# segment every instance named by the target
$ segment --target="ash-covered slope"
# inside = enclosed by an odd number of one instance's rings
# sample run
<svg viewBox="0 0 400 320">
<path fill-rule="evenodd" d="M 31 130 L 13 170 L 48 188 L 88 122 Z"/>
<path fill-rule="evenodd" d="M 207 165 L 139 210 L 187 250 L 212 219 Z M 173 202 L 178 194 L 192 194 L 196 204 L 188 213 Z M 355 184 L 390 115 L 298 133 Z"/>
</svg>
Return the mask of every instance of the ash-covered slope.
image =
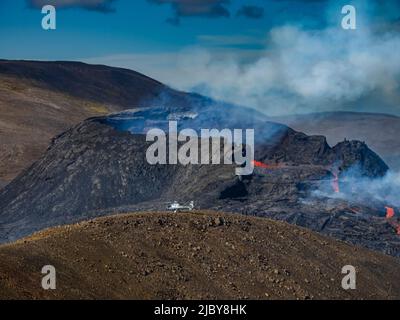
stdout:
<svg viewBox="0 0 400 320">
<path fill-rule="evenodd" d="M 267 216 L 288 221 L 352 242 L 397 255 L 399 242 L 394 229 L 381 217 L 384 204 L 373 202 L 357 204 L 361 214 L 357 215 L 351 210 L 355 205 L 338 199 L 312 196 L 315 190 L 330 188 L 333 177 L 333 167 L 344 174 L 348 168 L 358 166 L 361 175 L 374 177 L 383 175 L 388 170 L 383 161 L 363 144 L 355 141 L 342 143 L 332 148 L 328 145 L 323 137 L 310 137 L 284 126 L 268 122 L 255 123 L 253 119 L 247 119 L 255 129 L 259 142 L 256 146 L 256 159 L 272 165 L 272 170 L 257 167 L 252 175 L 239 177 L 235 175 L 235 165 L 149 165 L 144 155 L 151 142 L 146 142 L 143 134 L 135 133 L 132 128 L 143 122 L 143 116 L 139 122 L 130 123 L 130 132 L 120 129 L 120 114 L 109 117 L 93 118 L 86 121 L 55 138 L 45 155 L 37 162 L 0 192 L 0 238 L 2 242 L 14 240 L 46 227 L 78 221 L 93 217 L 132 210 L 163 210 L 167 202 L 195 200 L 197 208 L 209 208 L 252 215 Z M 183 117 L 180 122 L 182 127 L 194 127 L 199 118 Z M 175 113 L 162 118 L 159 112 L 155 127 L 162 126 Z M 228 127 L 229 123 L 223 123 L 220 117 L 218 127 Z"/>
<path fill-rule="evenodd" d="M 166 213 L 139 213 L 100 218 L 75 225 L 49 229 L 12 244 L 0 246 L 0 299 L 246 299 L 400 299 L 400 287 L 399 260 L 388 256 L 343 243 L 285 223 L 252 217 L 203 211 L 173 215 Z M 37 271 L 50 262 L 57 268 L 57 290 L 38 290 L 41 274 Z M 357 290 L 343 290 L 341 285 L 342 277 L 341 271 L 344 265 L 353 265 L 357 271 Z"/>
</svg>

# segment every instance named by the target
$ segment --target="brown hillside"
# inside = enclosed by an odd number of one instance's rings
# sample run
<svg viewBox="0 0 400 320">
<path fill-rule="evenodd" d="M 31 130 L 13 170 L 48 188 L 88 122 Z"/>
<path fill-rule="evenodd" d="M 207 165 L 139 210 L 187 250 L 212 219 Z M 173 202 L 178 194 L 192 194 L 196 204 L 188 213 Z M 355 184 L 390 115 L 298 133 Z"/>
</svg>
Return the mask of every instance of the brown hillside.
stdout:
<svg viewBox="0 0 400 320">
<path fill-rule="evenodd" d="M 0 299 L 65 299 L 69 298 L 86 299 L 100 298 L 133 299 L 243 299 L 247 298 L 260 299 L 375 299 L 400 298 L 400 286 L 399 261 L 391 257 L 329 239 L 298 227 L 266 219 L 208 212 L 189 213 L 140 213 L 102 218 L 78 224 L 43 231 L 21 241 L 0 247 Z M 50 264 L 57 268 L 57 290 L 45 292 L 41 287 L 41 267 Z M 349 263 L 357 268 L 357 290 L 344 291 L 341 287 L 341 268 Z"/>
</svg>

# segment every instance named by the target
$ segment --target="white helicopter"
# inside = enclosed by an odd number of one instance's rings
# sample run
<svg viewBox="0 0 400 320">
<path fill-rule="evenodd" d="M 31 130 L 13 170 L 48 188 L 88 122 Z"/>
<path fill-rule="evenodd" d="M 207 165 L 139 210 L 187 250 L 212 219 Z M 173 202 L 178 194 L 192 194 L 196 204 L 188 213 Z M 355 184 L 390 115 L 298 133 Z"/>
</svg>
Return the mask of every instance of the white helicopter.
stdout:
<svg viewBox="0 0 400 320">
<path fill-rule="evenodd" d="M 183 211 L 192 211 L 194 208 L 194 201 L 192 201 L 187 205 L 182 205 L 176 201 L 172 202 L 173 203 L 168 204 L 167 209 L 168 211 L 172 211 L 175 213 Z"/>
</svg>

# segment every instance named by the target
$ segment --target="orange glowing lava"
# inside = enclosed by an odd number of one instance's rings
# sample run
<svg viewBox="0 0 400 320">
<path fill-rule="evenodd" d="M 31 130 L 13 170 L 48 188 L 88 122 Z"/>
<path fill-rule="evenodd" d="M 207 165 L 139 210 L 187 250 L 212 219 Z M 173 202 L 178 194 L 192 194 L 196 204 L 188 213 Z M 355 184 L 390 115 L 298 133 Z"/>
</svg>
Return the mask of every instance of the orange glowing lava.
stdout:
<svg viewBox="0 0 400 320">
<path fill-rule="evenodd" d="M 280 167 L 282 167 L 278 164 L 271 164 L 273 165 L 263 163 L 255 160 L 252 162 L 255 167 L 257 167 L 267 169 L 276 169 Z"/>
<path fill-rule="evenodd" d="M 385 207 L 386 209 L 386 218 L 389 219 L 393 218 L 395 216 L 395 212 L 393 208 L 389 207 Z"/>
<path fill-rule="evenodd" d="M 386 209 L 386 219 L 387 219 L 389 224 L 393 226 L 396 230 L 397 235 L 400 235 L 400 223 L 397 222 L 393 219 L 391 219 L 395 217 L 395 212 L 394 208 L 389 207 L 385 207 Z"/>
</svg>

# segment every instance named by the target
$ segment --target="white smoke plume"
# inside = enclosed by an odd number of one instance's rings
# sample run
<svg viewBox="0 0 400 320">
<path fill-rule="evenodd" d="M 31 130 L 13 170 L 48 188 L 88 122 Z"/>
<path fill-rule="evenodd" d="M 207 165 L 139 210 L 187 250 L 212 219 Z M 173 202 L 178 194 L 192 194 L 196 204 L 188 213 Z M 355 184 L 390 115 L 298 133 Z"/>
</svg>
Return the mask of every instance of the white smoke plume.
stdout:
<svg viewBox="0 0 400 320">
<path fill-rule="evenodd" d="M 335 193 L 330 182 L 322 185 L 320 189 L 313 192 L 312 196 L 321 197 L 319 196 L 345 200 L 355 204 L 375 203 L 380 203 L 382 207 L 382 212 L 384 212 L 386 206 L 395 207 L 400 208 L 400 198 L 399 194 L 400 186 L 400 173 L 398 172 L 390 171 L 384 176 L 380 178 L 375 178 L 361 177 L 361 176 L 357 168 L 351 168 L 340 179 L 340 192 Z"/>
<path fill-rule="evenodd" d="M 252 63 L 243 64 L 232 57 L 224 60 L 215 58 L 211 53 L 204 50 L 193 51 L 192 54 L 184 54 L 178 67 L 178 74 L 188 74 L 181 83 L 175 83 L 180 87 L 187 90 L 196 90 L 215 98 L 256 108 L 270 115 L 277 115 L 316 111 L 325 111 L 333 105 L 346 105 L 372 93 L 390 96 L 393 92 L 399 89 L 400 69 L 400 38 L 397 34 L 388 32 L 379 35 L 366 31 L 350 33 L 344 30 L 333 28 L 317 31 L 303 30 L 297 27 L 287 26 L 271 30 L 268 39 L 268 48 L 262 56 Z"/>
</svg>

